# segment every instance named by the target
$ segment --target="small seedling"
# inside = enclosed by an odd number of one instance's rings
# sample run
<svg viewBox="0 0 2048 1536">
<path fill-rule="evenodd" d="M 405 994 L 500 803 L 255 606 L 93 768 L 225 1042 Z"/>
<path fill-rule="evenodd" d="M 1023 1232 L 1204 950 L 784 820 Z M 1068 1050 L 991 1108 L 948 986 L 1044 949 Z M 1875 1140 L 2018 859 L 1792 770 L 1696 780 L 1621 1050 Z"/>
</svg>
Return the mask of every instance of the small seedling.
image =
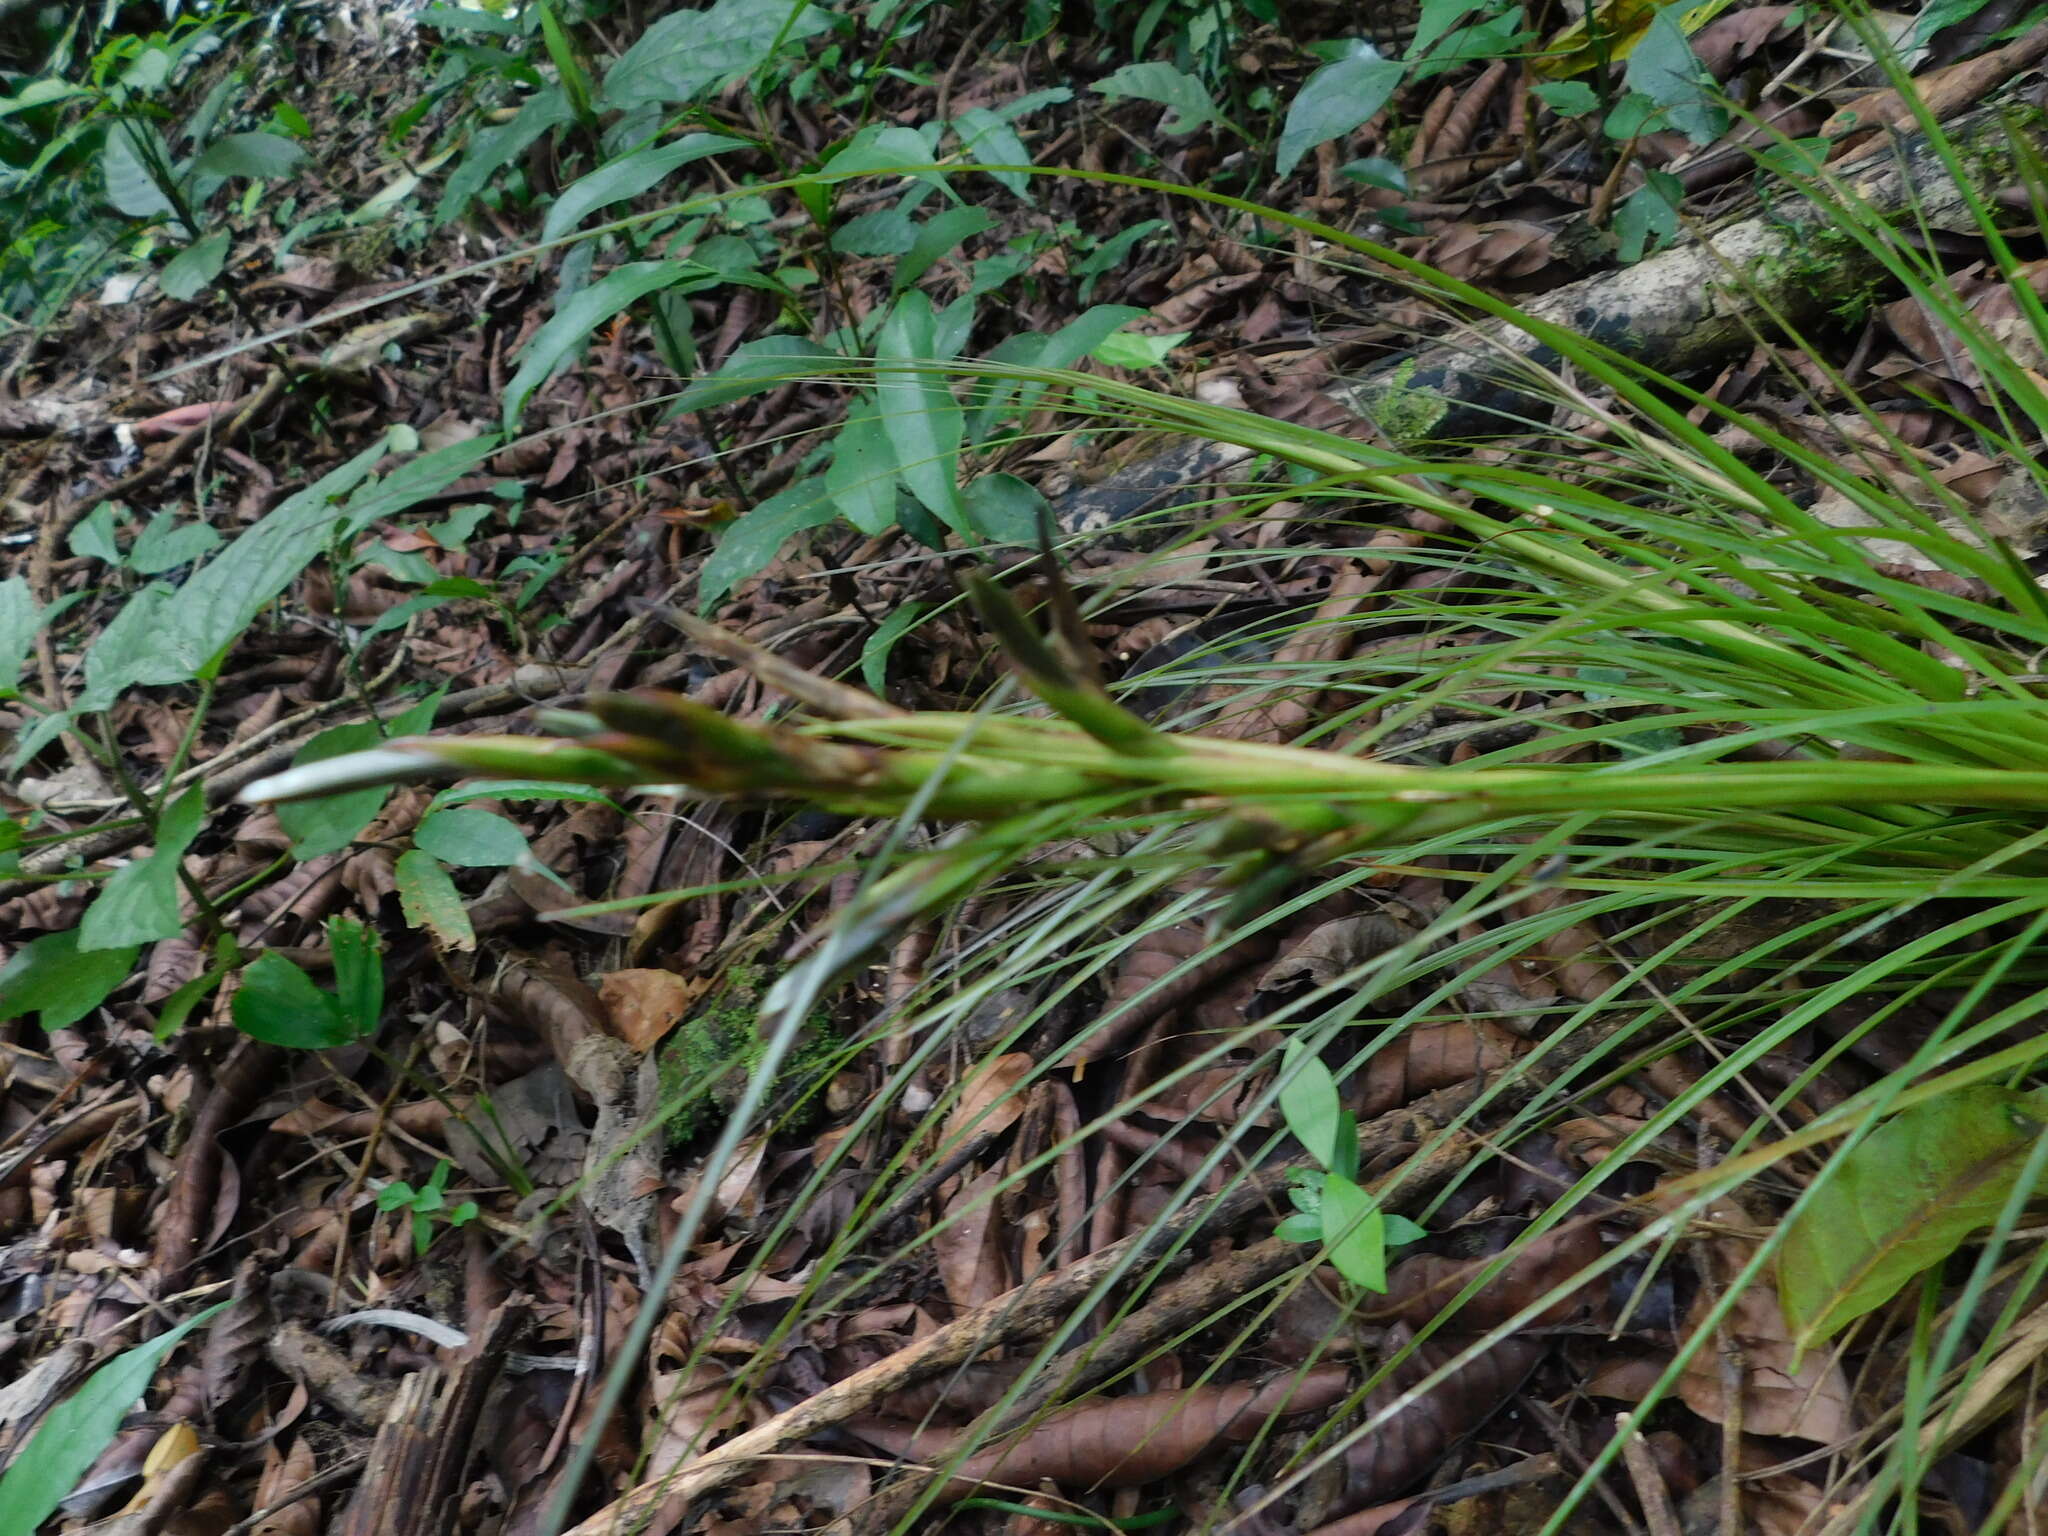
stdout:
<svg viewBox="0 0 2048 1536">
<path fill-rule="evenodd" d="M 459 1228 L 477 1217 L 480 1209 L 475 1202 L 467 1200 L 450 1208 L 446 1203 L 445 1187 L 453 1165 L 446 1159 L 441 1159 L 425 1184 L 417 1188 L 402 1180 L 387 1185 L 379 1192 L 376 1203 L 378 1211 L 389 1212 L 405 1209 L 410 1211 L 416 1255 L 424 1256 L 433 1241 L 433 1223 L 437 1218 L 451 1228 Z"/>
<path fill-rule="evenodd" d="M 1387 1290 L 1387 1250 L 1417 1241 L 1425 1231 L 1407 1218 L 1383 1212 L 1374 1196 L 1357 1182 L 1358 1141 L 1355 1115 L 1342 1107 L 1336 1079 L 1322 1060 L 1297 1042 L 1289 1046 L 1282 1059 L 1281 1109 L 1289 1129 L 1322 1165 L 1323 1173 L 1295 1169 L 1288 1194 L 1297 1211 L 1279 1222 L 1275 1234 L 1286 1240 L 1327 1245 L 1330 1261 L 1345 1278 L 1373 1292 Z"/>
</svg>

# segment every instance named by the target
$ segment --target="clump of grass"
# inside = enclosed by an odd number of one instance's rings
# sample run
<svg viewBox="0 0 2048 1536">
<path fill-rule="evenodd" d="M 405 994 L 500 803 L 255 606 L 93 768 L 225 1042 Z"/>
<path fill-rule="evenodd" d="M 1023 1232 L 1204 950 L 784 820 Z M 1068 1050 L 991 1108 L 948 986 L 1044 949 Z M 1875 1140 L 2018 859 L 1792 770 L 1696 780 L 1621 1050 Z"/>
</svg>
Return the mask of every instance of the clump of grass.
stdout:
<svg viewBox="0 0 2048 1536">
<path fill-rule="evenodd" d="M 1467 1015 L 1466 991 L 1504 966 L 1568 943 L 1605 967 L 1592 982 L 1526 1006 L 1513 1021 L 1531 1046 L 1441 1129 L 1509 1148 L 1647 1065 L 1704 1042 L 1703 1064 L 1646 1111 L 1645 1125 L 1529 1226 L 1529 1242 L 1610 1190 L 1629 1157 L 1723 1098 L 1755 1112 L 1707 1171 L 1673 1182 L 1602 1265 L 1660 1261 L 1713 1205 L 1770 1174 L 1815 1198 L 1853 1142 L 1888 1115 L 1974 1082 L 2025 1083 L 2048 1050 L 2033 1022 L 2048 1003 L 2047 702 L 2037 659 L 2048 646 L 2048 606 L 2023 556 L 1999 545 L 1894 436 L 1903 474 L 1885 477 L 1533 320 L 1527 325 L 1606 395 L 1549 385 L 1599 424 L 1605 461 L 1498 464 L 1405 454 L 1076 373 L 967 365 L 984 379 L 1018 382 L 1272 455 L 1316 477 L 1304 496 L 1333 530 L 1421 508 L 1454 532 L 1415 560 L 1455 566 L 1454 587 L 1391 593 L 1356 637 L 1418 636 L 1397 658 L 1297 667 L 1284 688 L 1336 701 L 1320 746 L 1277 747 L 1157 728 L 1089 674 L 1067 615 L 1053 613 L 1049 641 L 993 588 L 978 591 L 983 616 L 1051 717 L 1001 696 L 971 714 L 909 714 L 816 688 L 798 725 L 746 726 L 664 695 L 601 697 L 556 743 L 471 737 L 403 744 L 354 772 L 448 770 L 773 794 L 901 821 L 956 820 L 966 827 L 935 853 L 878 858 L 876 878 L 807 963 L 766 991 L 743 1107 L 769 1102 L 828 979 L 911 921 L 951 912 L 1004 876 L 1006 904 L 900 1003 L 891 1025 L 911 1046 L 761 1243 L 767 1254 L 866 1131 L 897 1114 L 916 1123 L 812 1266 L 777 1340 L 932 1239 L 896 1240 L 890 1203 L 954 1148 L 937 1134 L 971 1072 L 912 1114 L 910 1096 L 983 1000 L 999 992 L 1037 998 L 982 1054 L 1012 1051 L 1064 998 L 1087 992 L 1150 930 L 1206 915 L 1217 939 L 1147 984 L 1146 994 L 1183 983 L 1224 947 L 1383 876 L 1428 876 L 1444 898 L 1404 941 L 1355 960 L 1240 1028 L 1217 1030 L 1006 1178 L 1028 1180 L 1078 1142 L 1224 1064 L 1252 1088 L 1165 1213 L 1193 1201 L 1210 1171 L 1271 1156 L 1270 1040 L 1284 1034 L 1354 1073 L 1413 1029 Z M 1852 203 L 1835 203 L 1842 238 L 1865 245 L 1953 331 L 1983 377 L 1994 420 L 1958 423 L 2034 487 L 2048 486 L 2048 393 L 2005 343 L 1978 326 L 1928 259 Z M 1916 1343 L 1921 1361 L 1889 1438 L 1866 1450 L 1865 1486 L 1911 1493 L 1967 1384 L 1969 1354 L 2010 1340 L 2020 1300 L 1986 1324 L 1972 1310 L 2017 1235 L 2010 1220 L 1981 1248 L 1965 1307 Z M 1796 1129 L 1803 1089 L 1908 1007 L 1921 1015 L 1908 1059 Z M 1481 737 L 1453 767 L 1415 763 L 1414 730 L 1514 713 L 1523 731 Z M 1778 1247 L 1769 1231 L 1638 1413 L 1648 1413 Z M 1142 1306 L 1155 1268 L 1115 1273 L 1095 1298 L 1110 1325 Z M 1378 1427 L 1371 1421 L 1327 1434 L 1279 1487 Z M 1758 1063 L 1804 1049 L 1792 1082 L 1748 1097 Z M 1047 1338 L 1033 1369 L 1066 1368 L 1080 1317 Z M 1270 1299 L 1238 1297 L 1208 1320 L 1249 1331 Z M 2024 279 L 2013 280 L 2014 308 L 2040 340 L 2048 320 Z M 1851 507 L 1865 526 L 1851 530 L 1814 514 L 1815 492 Z M 1902 571 L 1872 552 L 1877 537 L 1910 547 L 1920 568 Z M 1398 266 L 1399 257 L 1318 225 L 1318 237 Z M 2019 266 L 1986 212 L 1986 240 L 2010 279 Z M 1445 278 L 1437 287 L 1494 314 L 1507 307 Z M 744 1127 L 729 1121 L 708 1159 L 730 1155 Z M 345 781 L 346 762 L 279 787 Z M 1060 1067 L 1043 1060 L 1012 1091 L 1025 1094 Z M 1525 1326 L 1548 1296 L 1486 1335 Z"/>
</svg>

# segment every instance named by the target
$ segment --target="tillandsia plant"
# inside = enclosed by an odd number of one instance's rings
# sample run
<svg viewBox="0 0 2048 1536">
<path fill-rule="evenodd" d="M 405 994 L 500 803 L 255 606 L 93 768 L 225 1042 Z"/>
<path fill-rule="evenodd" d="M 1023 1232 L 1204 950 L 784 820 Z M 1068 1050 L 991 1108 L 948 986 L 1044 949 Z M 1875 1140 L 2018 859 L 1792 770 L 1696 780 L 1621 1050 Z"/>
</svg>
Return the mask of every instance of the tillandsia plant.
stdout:
<svg viewBox="0 0 2048 1536">
<path fill-rule="evenodd" d="M 1087 668 L 1071 604 L 1055 604 L 1064 634 L 1047 644 L 1004 590 L 984 576 L 967 576 L 967 592 L 1026 683 L 1057 719 L 901 711 L 859 691 L 814 679 L 796 684 L 823 718 L 797 727 L 742 723 L 682 696 L 653 690 L 591 696 L 582 714 L 555 713 L 556 742 L 518 736 L 412 737 L 259 781 L 243 793 L 248 801 L 288 800 L 398 779 L 474 774 L 619 786 L 675 784 L 708 794 L 805 799 L 840 812 L 987 822 L 1062 807 L 1142 813 L 1170 808 L 1213 825 L 1216 851 L 1282 857 L 1305 870 L 1336 858 L 1505 819 L 1595 816 L 1631 836 L 1691 821 L 1766 826 L 1777 837 L 1822 848 L 1883 823 L 1906 835 L 1940 825 L 1939 807 L 2024 810 L 2048 807 L 2048 771 L 2032 766 L 2048 739 L 2048 717 L 2022 685 L 1970 704 L 1953 727 L 1855 710 L 1874 738 L 1953 743 L 1955 762 L 1939 763 L 1830 756 L 1772 763 L 1721 761 L 1731 738 L 1709 738 L 1707 752 L 1665 752 L 1671 767 L 1629 756 L 1610 763 L 1431 768 L 1355 755 L 1158 729 L 1116 701 Z M 1748 632 L 1599 555 L 1594 527 L 1549 506 L 1518 529 L 1443 503 L 1441 510 L 1583 583 L 1641 624 L 1662 618 L 1701 645 L 1791 680 L 1826 676 L 1853 697 L 1854 674 L 1762 632 Z M 1966 683 L 1880 631 L 1862 638 L 1944 693 L 1960 694 Z M 1978 840 L 1966 828 L 1947 832 L 1949 855 L 1987 856 L 2007 843 Z M 2013 743 L 2001 752 L 1985 734 L 1994 721 Z M 1993 682 L 2020 677 L 2016 658 Z M 679 615 L 676 622 L 702 634 L 701 622 Z"/>
<path fill-rule="evenodd" d="M 1237 445 L 1295 470 L 1290 492 L 1336 524 L 1420 510 L 1441 524 L 1461 584 L 1451 596 L 1417 590 L 1347 624 L 1433 638 L 1392 660 L 1316 663 L 1287 684 L 1332 701 L 1335 721 L 1285 747 L 1159 721 L 1132 701 L 1157 676 L 1103 684 L 1056 582 L 1045 629 L 989 577 L 967 579 L 968 593 L 1039 704 L 967 713 L 914 712 L 778 662 L 685 613 L 674 618 L 701 650 L 737 659 L 805 710 L 791 721 L 745 724 L 672 694 L 605 694 L 547 722 L 558 738 L 420 737 L 253 785 L 250 798 L 294 797 L 387 778 L 478 774 L 810 801 L 848 812 L 968 823 L 960 837 L 880 878 L 820 946 L 813 972 L 851 959 L 1051 844 L 1083 834 L 1105 857 L 1072 865 L 904 1014 L 921 1044 L 876 1105 L 888 1103 L 974 999 L 1004 986 L 1078 986 L 1129 942 L 1112 920 L 1192 870 L 1238 883 L 1233 899 L 1167 906 L 1214 920 L 1216 949 L 1383 871 L 1430 876 L 1454 894 L 1402 942 L 1334 967 L 1298 997 L 1104 1111 L 1105 1122 L 1152 1102 L 1260 1034 L 1290 1029 L 1346 1082 L 1377 1054 L 1459 1012 L 1461 991 L 1522 954 L 1635 948 L 1544 1010 L 1529 1052 L 1462 1101 L 1445 1139 L 1486 1111 L 1491 1145 L 1552 1126 L 1588 1093 L 1672 1052 L 1674 1016 L 1727 1051 L 1622 1139 L 1517 1245 L 1543 1244 L 1625 1162 L 1852 1000 L 1869 1010 L 1769 1105 L 1773 1114 L 1856 1040 L 1909 1004 L 1934 1000 L 1934 1020 L 1900 1072 L 1788 1135 L 1765 1116 L 1732 1129 L 1726 1161 L 1660 1191 L 1658 1210 L 1595 1267 L 1649 1260 L 1702 1215 L 1726 1225 L 1743 1182 L 1825 1151 L 1786 1223 L 1725 1268 L 1648 1401 L 1692 1381 L 1692 1359 L 1775 1279 L 1795 1346 L 1811 1350 L 1975 1232 L 1991 1231 L 1977 1272 L 1988 1281 L 2040 1172 L 2033 1101 L 2015 1087 L 2048 1048 L 2018 1027 L 2042 1005 L 2047 718 L 2035 658 L 2048 643 L 2048 613 L 2030 572 L 1907 452 L 1883 475 L 1628 365 L 1597 345 L 1532 321 L 1528 329 L 1612 394 L 1608 405 L 1554 378 L 1533 380 L 1599 428 L 1609 465 L 1555 467 L 1398 452 L 1085 374 L 984 363 L 858 365 L 808 357 L 734 383 L 755 391 L 792 377 L 919 375 L 923 409 L 949 377 Z M 2037 380 L 1880 221 L 1842 204 L 1839 226 L 1942 315 L 1996 391 L 2013 473 L 2038 485 L 2048 404 Z M 1447 766 L 1419 760 L 1402 732 L 1441 705 L 1504 718 L 1492 697 L 1554 686 L 1575 701 Z M 878 1207 L 863 1207 L 818 1264 L 791 1319 L 858 1293 L 881 1233 Z M 1971 1345 L 1959 1313 L 1912 1394 L 1910 1425 L 1933 1425 Z M 1856 515 L 1832 522 L 1727 445 L 1727 434 L 1777 457 Z M 710 1462 L 648 1485 L 583 1527 L 717 1485 Z M 1043 1406 L 1078 1322 L 1054 1331 L 1007 1405 Z M 1760 900 L 1813 904 L 1766 934 L 1696 958 Z M 1458 1344 L 1468 1362 L 1546 1314 L 1548 1294 Z M 1074 1318 L 1114 1305 L 1146 1271 L 1133 1259 L 1075 1301 Z M 1874 1170 L 1890 1192 L 1879 1231 L 1843 1207 Z M 1377 1406 L 1364 1426 L 1313 1445 L 1303 1462 L 1338 1456 L 1396 1410 Z M 1260 1149 L 1255 1114 L 1255 1100 L 1216 1156 Z M 1916 1478 L 1912 1429 L 1875 1489 Z M 1913 551 L 1910 571 L 1872 552 L 1880 536 Z M 729 1156 L 752 1104 L 742 1104 L 710 1161 Z M 2014 303 L 2040 335 L 2048 328 L 2022 282 Z M 763 1011 L 794 1018 L 807 998 L 789 995 Z M 1790 1352 L 1758 1369 L 1813 1371 Z M 1083 1037 L 1073 1062 L 1115 1049 Z M 1045 1002 L 997 1044 L 1010 1050 Z M 1954 1135 L 1958 1111 L 1989 1128 Z M 742 1439 L 732 1457 L 783 1443 Z"/>
</svg>

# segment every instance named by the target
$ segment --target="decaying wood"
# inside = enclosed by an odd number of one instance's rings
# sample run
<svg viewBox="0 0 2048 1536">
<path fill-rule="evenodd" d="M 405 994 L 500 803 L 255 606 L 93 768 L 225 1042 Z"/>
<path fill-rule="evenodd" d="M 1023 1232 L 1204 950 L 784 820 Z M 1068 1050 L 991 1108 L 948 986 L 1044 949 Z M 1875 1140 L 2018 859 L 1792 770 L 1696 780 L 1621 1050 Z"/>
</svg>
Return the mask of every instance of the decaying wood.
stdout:
<svg viewBox="0 0 2048 1536">
<path fill-rule="evenodd" d="M 341 1350 L 298 1321 L 287 1321 L 272 1332 L 266 1340 L 266 1354 L 272 1365 L 289 1379 L 302 1383 L 313 1396 L 360 1428 L 371 1428 L 384 1420 L 391 1412 L 397 1387 L 391 1381 L 362 1376 Z"/>
<path fill-rule="evenodd" d="M 525 1318 L 525 1302 L 517 1297 L 495 1309 L 472 1340 L 462 1360 L 448 1373 L 428 1369 L 405 1378 L 378 1433 L 362 1478 L 335 1529 L 335 1536 L 437 1536 L 453 1527 L 452 1513 L 444 1507 L 461 1488 L 462 1474 L 471 1456 L 485 1397 L 503 1365 L 509 1343 Z"/>
</svg>

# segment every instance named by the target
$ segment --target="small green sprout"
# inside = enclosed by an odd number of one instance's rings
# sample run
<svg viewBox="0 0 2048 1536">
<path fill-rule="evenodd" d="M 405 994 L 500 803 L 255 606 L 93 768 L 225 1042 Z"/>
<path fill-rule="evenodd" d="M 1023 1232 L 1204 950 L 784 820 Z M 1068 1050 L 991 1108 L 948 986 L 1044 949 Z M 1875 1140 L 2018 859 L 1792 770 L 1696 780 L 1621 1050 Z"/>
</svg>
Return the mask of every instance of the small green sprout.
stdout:
<svg viewBox="0 0 2048 1536">
<path fill-rule="evenodd" d="M 379 1190 L 376 1206 L 380 1212 L 410 1209 L 416 1255 L 424 1256 L 433 1241 L 433 1223 L 437 1218 L 451 1228 L 460 1228 L 478 1216 L 479 1208 L 474 1200 L 466 1200 L 452 1207 L 447 1206 L 445 1190 L 452 1166 L 447 1159 L 441 1159 L 424 1185 L 417 1188 L 402 1180 L 394 1181 Z"/>
</svg>

